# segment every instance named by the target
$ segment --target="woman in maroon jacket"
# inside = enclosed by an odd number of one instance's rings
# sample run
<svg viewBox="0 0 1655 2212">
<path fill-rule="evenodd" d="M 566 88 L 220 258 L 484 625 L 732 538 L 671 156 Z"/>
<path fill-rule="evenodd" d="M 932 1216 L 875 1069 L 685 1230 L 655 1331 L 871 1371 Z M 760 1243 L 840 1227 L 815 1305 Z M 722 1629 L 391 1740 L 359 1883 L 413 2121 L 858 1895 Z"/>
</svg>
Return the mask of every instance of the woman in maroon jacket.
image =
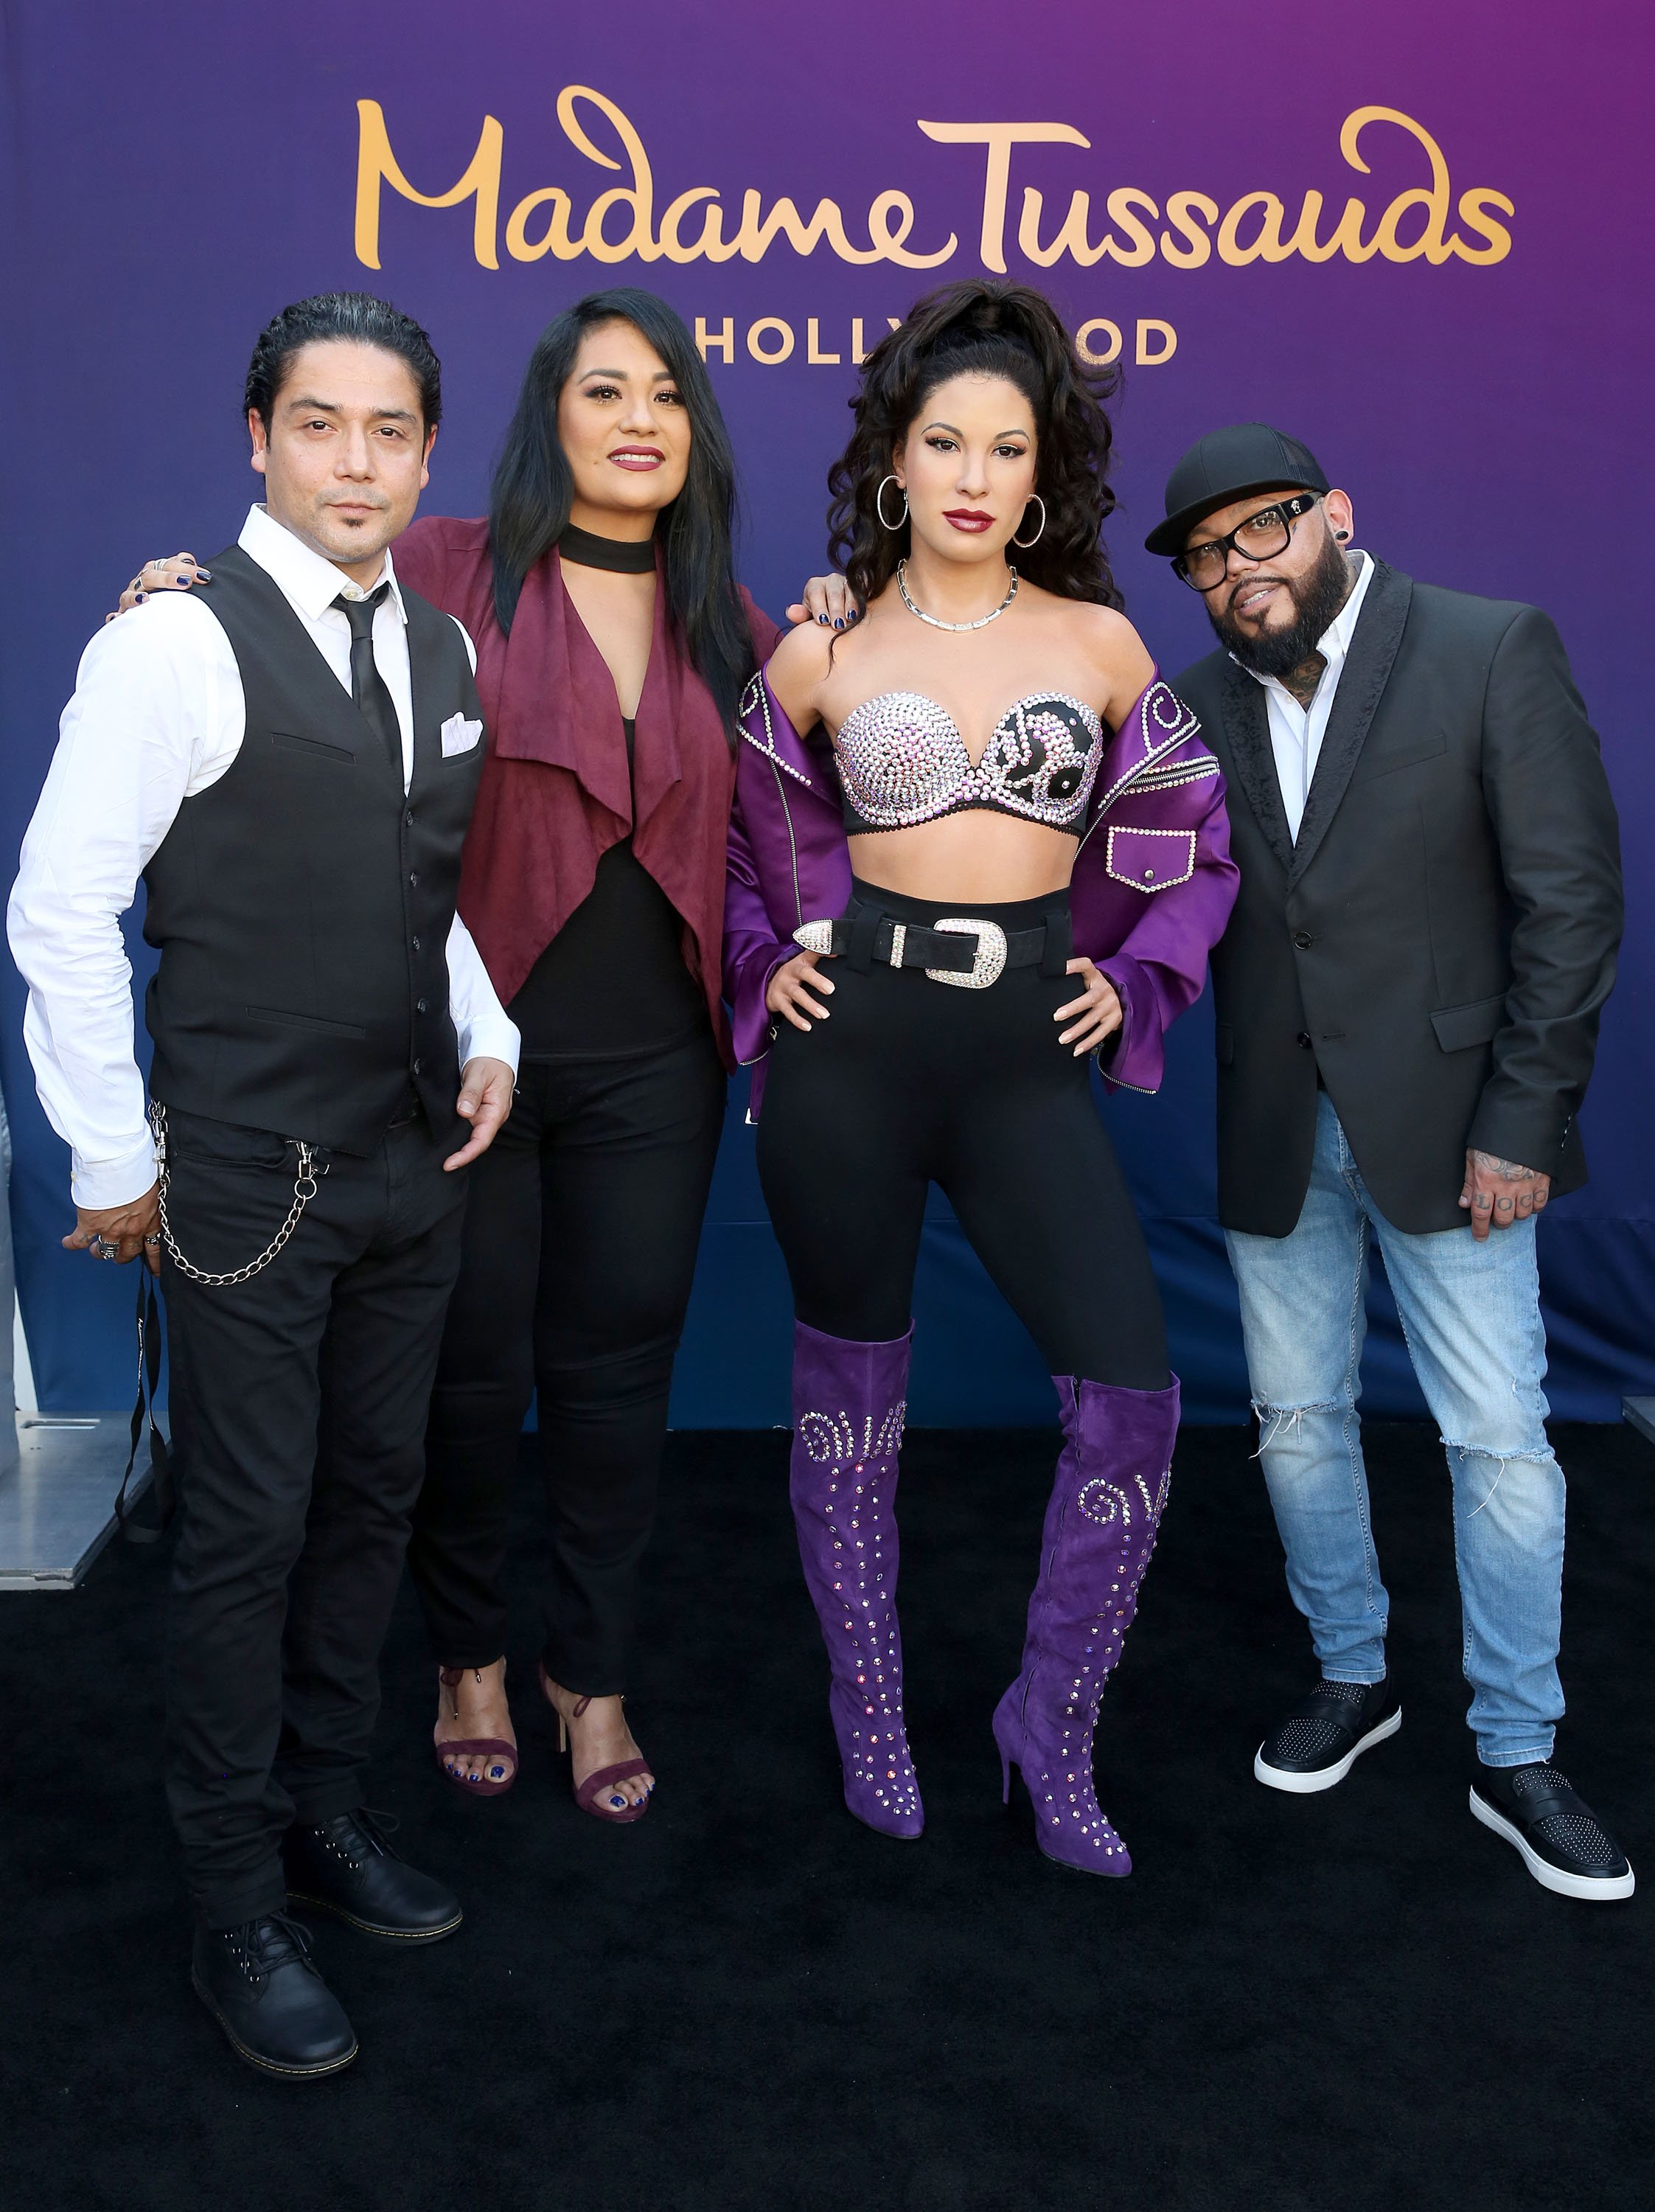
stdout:
<svg viewBox="0 0 1655 2212">
<path fill-rule="evenodd" d="M 551 323 L 532 354 L 485 519 L 417 522 L 396 547 L 403 580 L 461 620 L 475 640 L 490 748 L 465 856 L 460 901 L 499 993 L 524 1034 L 519 1094 L 491 1174 L 471 1180 L 462 1275 L 449 1313 L 409 1559 L 441 1666 L 437 1753 L 450 1777 L 476 1793 L 508 1787 L 517 1763 L 504 1690 L 506 1529 L 518 1441 L 533 1392 L 551 1517 L 552 1571 L 541 1681 L 573 1748 L 577 1802 L 602 1818 L 635 1820 L 653 1784 L 621 1707 L 634 1633 L 637 1571 L 652 1523 L 670 1380 L 723 1116 L 730 1045 L 719 993 L 724 845 L 733 786 L 732 729 L 742 685 L 778 633 L 731 577 L 733 458 L 705 367 L 680 319 L 651 294 L 624 288 L 587 298 Z"/>
<path fill-rule="evenodd" d="M 489 747 L 464 860 L 459 905 L 524 1040 L 518 1097 L 511 1120 L 471 1176 L 461 1277 L 450 1310 L 428 1429 L 427 1469 L 409 1555 L 440 1666 L 436 1756 L 451 1780 L 478 1796 L 509 1788 L 518 1762 L 505 1687 L 505 1568 L 511 1486 L 524 1416 L 536 1395 L 554 1560 L 540 1680 L 572 1750 L 574 1792 L 584 1809 L 616 1822 L 640 1817 L 654 1782 L 622 1713 L 640 1561 L 652 1528 L 670 1382 L 733 1062 L 720 993 L 720 949 L 736 719 L 741 691 L 779 634 L 731 577 L 734 459 L 706 367 L 679 316 L 649 292 L 620 287 L 584 299 L 547 326 L 530 358 L 485 519 L 419 520 L 395 545 L 398 577 L 463 623 L 476 644 Z M 151 562 L 142 582 L 188 588 L 194 562 Z M 825 580 L 811 605 L 843 611 L 843 585 Z"/>
</svg>

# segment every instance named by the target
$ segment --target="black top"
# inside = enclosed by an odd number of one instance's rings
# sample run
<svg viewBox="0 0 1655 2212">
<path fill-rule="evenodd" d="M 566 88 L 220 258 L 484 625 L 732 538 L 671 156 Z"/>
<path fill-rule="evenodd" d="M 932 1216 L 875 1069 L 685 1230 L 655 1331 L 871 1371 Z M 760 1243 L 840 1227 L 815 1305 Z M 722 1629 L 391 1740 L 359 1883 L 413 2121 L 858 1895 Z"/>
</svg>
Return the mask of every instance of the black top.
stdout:
<svg viewBox="0 0 1655 2212">
<path fill-rule="evenodd" d="M 238 547 L 215 556 L 202 596 L 233 649 L 246 698 L 245 736 L 237 757 L 217 782 L 185 801 L 147 869 L 146 936 L 161 952 L 147 1000 L 155 1098 L 185 1111 L 363 1155 L 378 1145 L 412 1084 L 438 1136 L 462 1127 L 454 1113 L 459 1073 L 446 961 L 463 852 L 484 753 L 482 742 L 445 753 L 440 731 L 462 719 L 481 733 L 482 709 L 458 627 L 411 591 L 404 591 L 415 728 L 412 785 L 404 798 L 401 764 L 343 687 L 272 578 Z"/>
<path fill-rule="evenodd" d="M 707 1012 L 702 994 L 683 962 L 684 924 L 666 895 L 635 857 L 629 836 L 603 853 L 592 889 L 538 959 L 508 1009 L 521 1033 L 523 1059 L 537 1060 L 642 1056 L 686 1042 L 706 1025 Z M 624 726 L 630 762 L 634 741 L 634 721 L 627 718 Z"/>
<path fill-rule="evenodd" d="M 1555 625 L 1538 610 L 1418 584 L 1378 562 L 1346 658 L 1296 842 L 1289 834 L 1276 777 L 1263 688 L 1220 651 L 1175 679 L 1223 768 L 1240 895 L 1211 965 L 1217 1029 L 1220 1218 L 1234 1231 L 1281 1237 L 1298 1223 L 1311 1171 L 1319 1072 L 1367 1187 L 1385 1218 L 1407 1233 L 1443 1232 L 1467 1223 L 1458 1204 L 1469 1146 L 1549 1173 L 1561 1194 L 1586 1179 L 1576 1116 L 1591 1072 L 1600 1011 L 1611 987 L 1622 910 L 1616 812 L 1597 745 Z"/>
<path fill-rule="evenodd" d="M 630 836 L 604 852 L 591 890 L 538 959 L 508 1009 L 521 1033 L 523 1059 L 537 1060 L 643 1056 L 686 1042 L 706 1024 L 706 1000 L 683 961 L 684 923 L 664 891 L 637 859 Z M 654 540 L 614 541 L 568 524 L 556 547 L 563 562 L 617 573 L 644 574 L 655 569 Z M 635 722 L 622 719 L 629 765 L 635 748 Z"/>
</svg>

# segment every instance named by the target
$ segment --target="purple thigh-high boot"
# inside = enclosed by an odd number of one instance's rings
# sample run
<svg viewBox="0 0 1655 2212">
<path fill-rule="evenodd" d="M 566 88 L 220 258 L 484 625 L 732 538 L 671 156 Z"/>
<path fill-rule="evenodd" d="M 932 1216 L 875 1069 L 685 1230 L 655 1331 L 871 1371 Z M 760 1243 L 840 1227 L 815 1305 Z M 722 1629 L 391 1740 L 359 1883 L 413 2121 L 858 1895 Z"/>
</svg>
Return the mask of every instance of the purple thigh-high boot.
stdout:
<svg viewBox="0 0 1655 2212">
<path fill-rule="evenodd" d="M 1043 1533 L 1040 1571 L 1029 1606 L 1021 1670 L 997 1707 L 992 1723 L 1009 1798 L 1010 1767 L 1019 1767 L 1034 1805 L 1040 1849 L 1059 1863 L 1091 1873 L 1118 1876 L 1131 1873 L 1131 1855 L 1096 1802 L 1092 1770 L 1094 1729 L 1106 1679 L 1118 1658 L 1165 1505 L 1179 1409 L 1179 1384 L 1150 1393 L 1056 1376 L 1064 1438 Z"/>
<path fill-rule="evenodd" d="M 796 1322 L 793 1376 L 794 1432 L 789 1486 L 804 1573 L 831 1660 L 830 1711 L 842 1760 L 846 1803 L 857 1818 L 884 1834 L 912 1839 L 923 1831 L 923 1809 L 907 1745 L 903 1714 L 901 1649 L 895 1601 L 900 1547 L 894 1508 L 912 1334 L 879 1344 L 836 1339 Z"/>
</svg>

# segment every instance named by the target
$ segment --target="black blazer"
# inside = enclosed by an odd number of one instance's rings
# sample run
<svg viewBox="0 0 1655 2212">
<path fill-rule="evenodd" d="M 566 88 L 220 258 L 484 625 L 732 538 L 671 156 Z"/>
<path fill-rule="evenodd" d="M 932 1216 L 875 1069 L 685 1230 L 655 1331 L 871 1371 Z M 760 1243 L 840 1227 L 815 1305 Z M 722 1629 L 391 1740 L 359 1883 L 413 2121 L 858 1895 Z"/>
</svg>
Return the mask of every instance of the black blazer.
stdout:
<svg viewBox="0 0 1655 2212">
<path fill-rule="evenodd" d="M 1469 1146 L 1549 1173 L 1560 1194 L 1586 1180 L 1575 1118 L 1591 1071 L 1600 1013 L 1612 986 L 1623 915 L 1617 822 L 1598 750 L 1555 624 L 1539 610 L 1422 585 L 1377 562 L 1347 655 L 1296 843 L 1289 836 L 1270 744 L 1264 690 L 1221 650 L 1186 670 L 1174 687 L 1198 715 L 1226 777 L 1240 893 L 1212 963 L 1217 1022 L 1220 1218 L 1234 1231 L 1283 1237 L 1297 1224 L 1312 1164 L 1319 1072 L 1374 1201 L 1399 1229 L 1424 1233 L 1466 1224 L 1458 1203 Z"/>
</svg>

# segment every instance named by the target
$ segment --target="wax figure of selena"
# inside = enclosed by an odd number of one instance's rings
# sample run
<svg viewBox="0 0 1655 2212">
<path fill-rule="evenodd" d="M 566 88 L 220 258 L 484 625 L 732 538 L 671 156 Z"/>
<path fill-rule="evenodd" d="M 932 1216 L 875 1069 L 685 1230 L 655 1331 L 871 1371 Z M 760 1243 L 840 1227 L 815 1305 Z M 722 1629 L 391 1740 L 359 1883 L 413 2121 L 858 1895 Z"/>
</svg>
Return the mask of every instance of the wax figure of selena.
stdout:
<svg viewBox="0 0 1655 2212">
<path fill-rule="evenodd" d="M 1046 1856 L 1095 1875 L 1126 1875 L 1131 1859 L 1094 1796 L 1091 1743 L 1105 1680 L 1118 1657 L 1166 1500 L 1179 1401 L 1143 1234 L 1091 1094 L 1089 1057 L 1101 1048 L 1111 1079 L 1152 1092 L 1161 1079 L 1163 1030 L 1197 994 L 1234 893 L 1219 774 L 1192 713 L 1165 684 L 1119 606 L 1099 535 L 1108 511 L 1109 381 L 1082 363 L 1052 307 L 1028 287 L 973 280 L 924 299 L 865 362 L 852 441 L 834 471 L 834 536 L 866 617 L 842 637 L 805 625 L 779 646 L 743 714 L 726 913 L 725 977 L 739 1055 L 753 1062 L 760 1175 L 796 1296 L 791 1494 L 806 1577 L 831 1660 L 831 1705 L 850 1811 L 887 1835 L 918 1837 L 924 1815 L 904 1727 L 894 1498 L 908 1369 L 912 1285 L 929 1182 L 945 1189 L 967 1236 L 1051 1364 L 1064 1431 L 1020 1671 L 992 1718 L 1003 1767 L 1021 1770 Z"/>
<path fill-rule="evenodd" d="M 1357 1414 L 1369 1237 L 1378 1239 L 1415 1366 L 1448 1455 L 1476 1764 L 1470 1807 L 1549 1889 L 1586 1900 L 1629 1897 L 1634 1880 L 1622 1850 L 1555 1766 L 1565 1483 L 1548 1441 L 1534 1218 L 1586 1177 L 1578 1124 L 1622 924 L 1617 822 L 1597 746 L 1555 626 L 1540 611 L 1420 584 L 1350 545 L 1353 507 L 1301 443 L 1258 423 L 1213 432 L 1184 455 L 1167 482 L 1166 519 L 1147 539 L 1203 597 L 1222 647 L 1178 678 L 1226 769 L 1241 892 L 1213 961 L 1219 1079 L 1219 1200 L 1240 1301 L 1262 1457 L 1294 1602 L 1308 1621 L 1322 1679 L 1264 1740 L 1254 1765 L 1260 1782 L 1296 1794 L 1333 1787 L 1402 1717 L 1385 1658 L 1388 1601 L 1372 1538 Z"/>
<path fill-rule="evenodd" d="M 172 1418 L 183 1495 L 167 1652 L 167 1790 L 196 1909 L 192 1984 L 242 2057 L 286 2079 L 333 2073 L 354 2058 L 356 2038 L 285 1908 L 296 1900 L 405 1944 L 446 1936 L 461 1923 L 452 1893 L 397 1857 L 363 1804 L 366 1759 L 378 1705 L 377 1656 L 403 1563 L 444 1315 L 458 1266 L 465 1173 L 509 1112 L 518 1042 L 455 908 L 461 855 L 484 750 L 470 642 L 458 623 L 398 586 L 388 548 L 414 514 L 440 414 L 440 367 L 422 330 L 375 298 L 334 294 L 289 307 L 261 334 L 246 380 L 245 411 L 266 498 L 191 599 L 161 596 L 97 637 L 86 652 L 10 902 L 10 945 L 30 988 L 25 1031 L 47 1115 L 71 1146 L 78 1227 L 64 1243 L 108 1261 L 145 1255 L 161 1275 L 170 1322 Z M 142 874 L 159 967 L 146 1002 L 154 1054 L 148 1121 L 119 921 Z"/>
<path fill-rule="evenodd" d="M 409 1559 L 438 1663 L 435 1756 L 444 1775 L 470 1795 L 492 1797 L 512 1787 L 519 1761 L 506 1684 L 507 1534 L 524 1414 L 534 1400 L 553 1541 L 538 1692 L 554 1707 L 581 1809 L 615 1825 L 642 1818 L 656 1784 L 622 1707 L 634 1645 L 639 1571 L 653 1523 L 671 1380 L 733 1063 L 719 988 L 719 947 L 737 708 L 754 668 L 779 635 L 732 574 L 735 462 L 711 380 L 682 318 L 650 292 L 618 287 L 583 297 L 548 325 L 530 355 L 484 518 L 421 517 L 397 544 L 400 574 L 474 635 L 490 742 L 461 872 L 460 908 L 522 1037 L 523 1074 L 511 1126 L 470 1177 L 461 1267 L 443 1339 Z M 203 571 L 185 554 L 146 563 L 120 605 L 193 586 Z M 821 621 L 846 611 L 843 580 L 821 578 L 806 592 Z"/>
</svg>

